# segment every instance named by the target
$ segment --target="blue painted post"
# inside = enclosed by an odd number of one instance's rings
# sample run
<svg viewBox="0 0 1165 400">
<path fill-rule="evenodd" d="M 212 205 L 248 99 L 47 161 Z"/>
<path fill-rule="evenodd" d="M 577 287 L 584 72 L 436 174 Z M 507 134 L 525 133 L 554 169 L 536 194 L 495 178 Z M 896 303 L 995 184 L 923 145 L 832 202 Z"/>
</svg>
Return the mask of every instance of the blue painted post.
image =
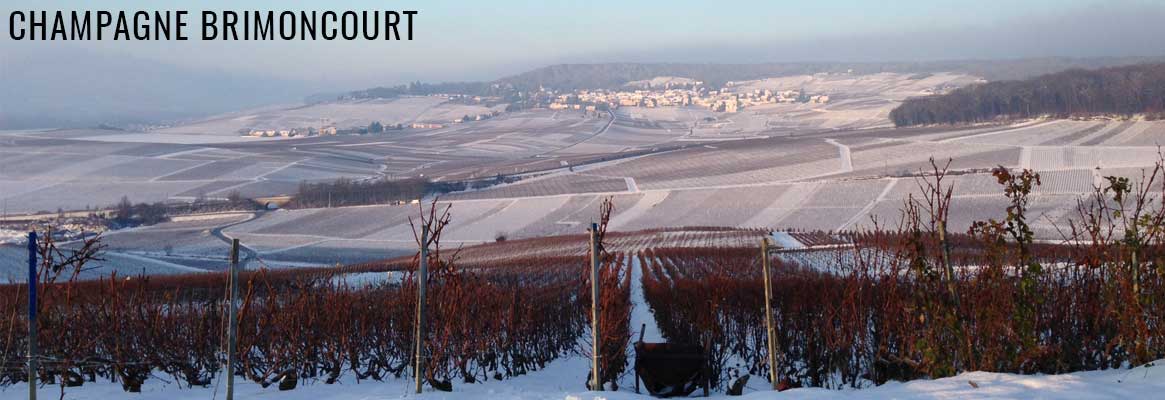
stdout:
<svg viewBox="0 0 1165 400">
<path fill-rule="evenodd" d="M 37 261 L 37 253 L 38 249 L 36 232 L 34 231 L 28 233 L 28 249 L 29 253 L 28 266 L 28 341 L 28 366 L 29 400 L 36 400 L 37 374 L 36 376 L 37 364 L 36 360 L 37 352 Z"/>
</svg>

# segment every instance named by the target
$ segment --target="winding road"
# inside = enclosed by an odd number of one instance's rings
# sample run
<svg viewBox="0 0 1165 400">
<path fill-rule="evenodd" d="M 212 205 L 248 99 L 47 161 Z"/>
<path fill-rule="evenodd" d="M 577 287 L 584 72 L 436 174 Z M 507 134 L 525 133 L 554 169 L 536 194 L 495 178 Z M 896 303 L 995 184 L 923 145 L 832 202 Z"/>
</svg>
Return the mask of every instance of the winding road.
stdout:
<svg viewBox="0 0 1165 400">
<path fill-rule="evenodd" d="M 264 209 L 252 213 L 250 217 L 245 219 L 218 226 L 210 230 L 210 234 L 215 237 L 224 242 L 230 247 L 233 239 L 223 233 L 224 229 L 252 221 L 267 213 Z M 240 265 L 243 269 L 247 269 L 247 266 L 251 260 L 259 260 L 259 256 L 258 252 L 248 247 L 240 241 L 240 250 L 243 254 L 240 260 Z"/>
</svg>

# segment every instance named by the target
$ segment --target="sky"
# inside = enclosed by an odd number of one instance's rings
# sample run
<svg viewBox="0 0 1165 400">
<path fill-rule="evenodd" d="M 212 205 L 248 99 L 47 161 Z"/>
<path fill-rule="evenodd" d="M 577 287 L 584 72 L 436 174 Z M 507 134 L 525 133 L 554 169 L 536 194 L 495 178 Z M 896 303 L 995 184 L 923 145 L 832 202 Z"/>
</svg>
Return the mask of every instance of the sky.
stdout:
<svg viewBox="0 0 1165 400">
<path fill-rule="evenodd" d="M 1119 8 L 1163 8 L 1165 1 L 1016 0 L 778 1 L 534 1 L 375 1 L 360 0 L 336 2 L 282 1 L 248 1 L 246 9 L 267 10 L 333 9 L 352 10 L 417 10 L 414 42 L 355 41 L 313 42 L 148 42 L 20 43 L 41 51 L 68 51 L 75 46 L 181 65 L 260 74 L 339 85 L 354 86 L 423 80 L 485 80 L 556 62 L 614 61 L 639 52 L 660 53 L 657 58 L 687 59 L 682 49 L 819 41 L 958 29 L 989 29 L 1054 18 L 1058 14 L 1086 14 Z M 46 1 L 10 0 L 2 8 L 10 10 L 160 9 L 155 1 L 118 1 L 114 7 L 95 7 L 91 1 Z M 168 2 L 166 8 L 191 10 L 245 9 L 232 1 Z M 799 61 L 768 54 L 741 61 Z M 802 58 L 823 59 L 830 54 L 797 54 Z M 864 58 L 838 52 L 836 60 Z M 878 58 L 893 59 L 893 53 Z M 7 31 L 8 20 L 0 22 Z"/>
<path fill-rule="evenodd" d="M 5 17 L 0 22 L 0 84 L 34 91 L 36 84 L 11 85 L 14 78 L 46 82 L 45 91 L 60 91 L 45 74 L 67 75 L 78 66 L 89 66 L 102 85 L 111 86 L 139 78 L 148 69 L 156 80 L 177 76 L 221 77 L 235 86 L 240 79 L 255 83 L 255 89 L 283 96 L 315 92 L 336 92 L 415 81 L 453 81 L 490 80 L 551 64 L 630 61 L 724 63 L 823 61 L 899 61 L 1067 56 L 1156 56 L 1165 54 L 1165 0 L 908 0 L 886 1 L 833 0 L 637 1 L 632 0 L 550 1 L 498 0 L 368 1 L 246 1 L 246 10 L 417 10 L 414 22 L 415 41 L 408 41 L 138 42 L 13 42 L 7 35 L 11 10 L 138 10 L 183 9 L 195 14 L 202 10 L 243 10 L 236 1 L 210 0 L 192 2 L 120 1 L 97 7 L 93 1 L 7 0 L 0 7 Z M 0 119 L 18 107 L 10 91 L 0 93 Z M 41 68 L 51 64 L 68 64 L 69 68 Z"/>
</svg>

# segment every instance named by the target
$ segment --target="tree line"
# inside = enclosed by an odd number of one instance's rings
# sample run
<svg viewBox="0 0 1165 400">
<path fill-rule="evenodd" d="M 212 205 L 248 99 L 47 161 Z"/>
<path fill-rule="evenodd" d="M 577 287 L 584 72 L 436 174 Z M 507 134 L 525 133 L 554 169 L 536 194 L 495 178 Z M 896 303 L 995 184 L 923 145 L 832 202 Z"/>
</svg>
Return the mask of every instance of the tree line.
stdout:
<svg viewBox="0 0 1165 400">
<path fill-rule="evenodd" d="M 153 225 L 169 221 L 171 216 L 186 214 L 255 210 L 260 206 L 250 199 L 244 198 L 239 191 L 230 191 L 225 199 L 208 199 L 204 193 L 200 193 L 193 201 L 188 203 L 143 202 L 133 203 L 127 195 L 123 195 L 117 204 L 112 207 L 114 216 L 105 222 L 110 228 L 121 228 L 147 225 Z"/>
<path fill-rule="evenodd" d="M 423 96 L 439 94 L 493 95 L 499 94 L 499 89 L 489 82 L 457 82 L 427 83 L 416 81 L 411 83 L 388 87 L 378 87 L 349 92 L 339 97 L 342 99 L 360 99 L 393 98 L 404 96 Z"/>
<path fill-rule="evenodd" d="M 292 202 L 289 206 L 302 208 L 325 207 L 335 207 L 351 205 L 376 204 L 381 204 L 419 199 L 430 191 L 430 183 L 426 180 L 420 179 L 360 181 L 345 178 L 341 178 L 331 182 L 301 182 Z"/>
<path fill-rule="evenodd" d="M 1157 63 L 1104 68 L 1092 70 L 1075 69 L 1041 76 L 1025 80 L 992 82 L 960 88 L 943 95 L 908 99 L 890 113 L 890 118 L 896 126 L 972 123 L 1049 116 L 1061 118 L 1109 115 L 1130 116 L 1143 113 L 1149 119 L 1165 118 L 1165 63 Z"/>
<path fill-rule="evenodd" d="M 162 202 L 148 203 L 132 203 L 127 196 L 123 196 L 115 207 L 115 218 L 111 221 L 111 225 L 118 227 L 129 227 L 143 225 L 152 225 L 163 222 L 168 221 L 166 205 Z"/>
<path fill-rule="evenodd" d="M 437 182 L 422 178 L 361 180 L 342 178 L 329 182 L 301 182 L 292 200 L 287 206 L 291 208 L 310 208 L 384 204 L 390 204 L 421 199 L 427 195 L 440 194 L 516 181 L 515 178 L 498 175 L 494 178 L 472 181 L 459 181 Z"/>
</svg>

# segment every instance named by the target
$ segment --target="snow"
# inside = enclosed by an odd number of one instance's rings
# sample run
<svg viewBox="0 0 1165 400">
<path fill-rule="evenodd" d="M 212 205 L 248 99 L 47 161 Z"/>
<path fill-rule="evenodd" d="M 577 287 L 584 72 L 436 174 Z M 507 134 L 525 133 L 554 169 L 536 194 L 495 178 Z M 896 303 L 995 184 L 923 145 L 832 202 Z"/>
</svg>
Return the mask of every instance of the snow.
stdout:
<svg viewBox="0 0 1165 400">
<path fill-rule="evenodd" d="M 773 232 L 771 236 L 774 243 L 781 248 L 786 249 L 802 249 L 807 247 L 786 232 Z"/>
<path fill-rule="evenodd" d="M 638 201 L 624 212 L 613 216 L 609 223 L 613 230 L 619 230 L 622 226 L 626 225 L 637 218 L 645 214 L 652 208 L 666 199 L 671 193 L 667 191 L 655 191 L 647 193 Z"/>
<path fill-rule="evenodd" d="M 10 243 L 15 244 L 26 242 L 27 232 L 18 231 L 5 229 L 0 229 L 0 244 Z"/>
<path fill-rule="evenodd" d="M 712 393 L 710 399 L 967 399 L 1113 399 L 1150 398 L 1165 391 L 1165 367 L 1159 365 L 1130 369 L 1085 372 L 1057 375 L 1022 375 L 981 372 L 970 372 L 947 378 L 900 383 L 894 382 L 868 389 L 831 390 L 816 388 L 799 388 L 777 393 L 767 390 L 767 382 L 760 379 L 751 379 L 743 397 L 729 397 L 721 393 Z M 649 400 L 651 396 L 633 393 L 629 375 L 625 377 L 618 392 L 586 392 L 583 387 L 589 360 L 575 356 L 556 361 L 543 370 L 503 381 L 492 381 L 476 384 L 455 384 L 453 393 L 436 392 L 427 388 L 422 395 L 413 394 L 411 380 L 404 378 L 382 382 L 368 381 L 357 383 L 348 378 L 334 385 L 301 381 L 297 389 L 281 393 L 273 386 L 265 389 L 249 381 L 237 380 L 236 399 L 330 400 L 421 399 L 443 399 L 454 400 L 477 399 L 520 400 L 534 399 L 609 400 Z M 164 377 L 147 380 L 140 394 L 124 393 L 118 384 L 106 382 L 88 383 L 81 387 L 67 389 L 65 398 L 78 400 L 124 398 L 143 400 L 200 400 L 226 397 L 222 386 L 190 389 L 163 382 Z M 27 397 L 27 387 L 20 384 L 4 387 L 0 392 L 0 399 L 19 399 Z M 38 390 L 39 398 L 58 398 L 59 386 L 47 385 Z"/>
<path fill-rule="evenodd" d="M 176 144 L 217 144 L 250 141 L 256 141 L 261 139 L 247 136 L 236 135 L 202 135 L 175 133 L 127 133 L 125 134 L 105 134 L 82 137 L 83 140 L 128 143 L 153 143 Z"/>
<path fill-rule="evenodd" d="M 633 337 L 632 342 L 638 340 L 639 330 L 643 331 L 643 341 L 651 343 L 665 342 L 665 341 L 658 327 L 652 311 L 646 302 L 644 295 L 642 282 L 643 276 L 643 266 L 638 256 L 631 255 L 631 299 L 633 306 L 630 325 L 633 332 Z"/>
<path fill-rule="evenodd" d="M 345 284 L 354 287 L 365 287 L 386 282 L 393 284 L 400 284 L 405 277 L 404 271 L 386 271 L 384 272 L 365 272 L 344 274 L 333 278 L 332 281 L 337 284 Z"/>
</svg>

